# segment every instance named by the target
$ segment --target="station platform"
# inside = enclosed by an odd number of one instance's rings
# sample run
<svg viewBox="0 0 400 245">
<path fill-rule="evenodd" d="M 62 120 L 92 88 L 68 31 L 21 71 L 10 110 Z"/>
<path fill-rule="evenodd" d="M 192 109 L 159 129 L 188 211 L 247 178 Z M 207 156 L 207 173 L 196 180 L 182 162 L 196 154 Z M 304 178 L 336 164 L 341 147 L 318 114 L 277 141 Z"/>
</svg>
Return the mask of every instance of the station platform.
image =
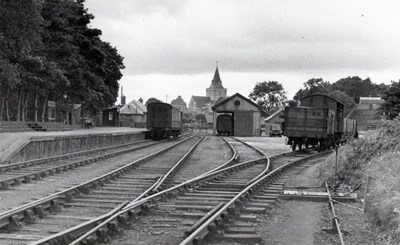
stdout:
<svg viewBox="0 0 400 245">
<path fill-rule="evenodd" d="M 38 131 L 20 132 L 9 132 L 0 133 L 0 164 L 10 163 L 20 161 L 29 160 L 33 157 L 27 155 L 35 155 L 35 150 L 43 149 L 43 147 L 49 147 L 54 151 L 60 151 L 55 153 L 48 152 L 47 155 L 49 156 L 60 153 L 69 153 L 82 148 L 82 143 L 85 149 L 97 147 L 89 145 L 92 144 L 101 143 L 98 147 L 102 147 L 108 144 L 107 141 L 114 141 L 112 143 L 122 141 L 118 138 L 125 138 L 122 140 L 139 140 L 144 139 L 144 135 L 147 130 L 143 128 L 117 127 L 96 127 L 89 129 L 77 129 L 69 131 L 48 131 L 42 132 Z M 23 150 L 33 143 L 40 144 L 42 145 L 35 147 L 30 147 L 31 154 L 24 152 L 23 156 L 16 156 L 18 152 Z M 43 157 L 47 157 L 46 156 L 37 151 L 36 155 Z M 128 139 L 126 136 L 131 136 L 135 136 Z M 76 147 L 70 145 L 76 143 Z M 43 142 L 47 142 L 45 146 Z M 64 147 L 60 146 L 64 143 Z M 102 139 L 96 139 L 100 137 Z"/>
</svg>

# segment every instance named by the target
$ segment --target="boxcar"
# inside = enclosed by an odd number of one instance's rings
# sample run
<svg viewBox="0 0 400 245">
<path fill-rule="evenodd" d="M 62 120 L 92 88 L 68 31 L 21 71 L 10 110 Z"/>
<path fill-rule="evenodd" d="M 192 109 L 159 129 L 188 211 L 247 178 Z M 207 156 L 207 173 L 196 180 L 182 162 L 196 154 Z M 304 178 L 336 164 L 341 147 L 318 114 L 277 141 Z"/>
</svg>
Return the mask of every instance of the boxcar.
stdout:
<svg viewBox="0 0 400 245">
<path fill-rule="evenodd" d="M 310 95 L 305 97 L 300 100 L 300 106 L 303 106 L 317 108 L 327 108 L 334 111 L 336 119 L 335 120 L 335 141 L 339 142 L 340 141 L 341 141 L 343 131 L 344 121 L 344 104 L 331 97 L 327 95 L 319 94 L 313 94 L 315 95 Z"/>
<path fill-rule="evenodd" d="M 284 135 L 288 138 L 287 144 L 292 145 L 292 150 L 296 150 L 296 144 L 300 150 L 304 144 L 307 149 L 309 145 L 315 146 L 319 145 L 320 149 L 324 149 L 335 144 L 335 123 L 336 119 L 335 115 L 335 111 L 328 108 L 297 107 L 285 107 Z"/>
<path fill-rule="evenodd" d="M 163 138 L 167 138 L 170 136 L 176 137 L 181 134 L 182 128 L 182 112 L 175 108 L 173 108 L 170 104 L 159 102 L 155 103 L 152 103 L 147 106 L 147 114 L 146 125 L 149 132 L 149 137 L 156 139 Z"/>
<path fill-rule="evenodd" d="M 226 114 L 222 114 L 217 117 L 217 131 L 218 135 L 233 135 L 233 119 L 231 115 Z"/>
</svg>

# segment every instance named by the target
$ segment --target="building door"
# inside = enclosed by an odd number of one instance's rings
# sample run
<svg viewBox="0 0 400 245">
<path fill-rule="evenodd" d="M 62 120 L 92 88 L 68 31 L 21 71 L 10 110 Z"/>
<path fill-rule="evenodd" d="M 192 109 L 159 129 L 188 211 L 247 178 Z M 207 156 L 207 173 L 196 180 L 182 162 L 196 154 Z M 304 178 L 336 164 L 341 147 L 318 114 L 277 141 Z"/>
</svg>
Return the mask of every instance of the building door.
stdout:
<svg viewBox="0 0 400 245">
<path fill-rule="evenodd" d="M 253 136 L 252 131 L 253 133 L 253 112 L 251 111 L 236 111 L 233 113 L 234 119 L 234 136 Z"/>
</svg>

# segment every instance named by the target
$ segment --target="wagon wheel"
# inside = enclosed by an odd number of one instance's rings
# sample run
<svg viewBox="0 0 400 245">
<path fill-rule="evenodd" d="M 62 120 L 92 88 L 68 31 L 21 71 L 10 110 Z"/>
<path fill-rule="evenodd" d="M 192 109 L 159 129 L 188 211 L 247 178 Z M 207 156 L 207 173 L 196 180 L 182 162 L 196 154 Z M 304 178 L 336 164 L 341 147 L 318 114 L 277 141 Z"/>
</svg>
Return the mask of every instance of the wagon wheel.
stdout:
<svg viewBox="0 0 400 245">
<path fill-rule="evenodd" d="M 318 142 L 317 147 L 317 151 L 320 152 L 324 150 L 323 142 L 319 141 Z"/>
</svg>

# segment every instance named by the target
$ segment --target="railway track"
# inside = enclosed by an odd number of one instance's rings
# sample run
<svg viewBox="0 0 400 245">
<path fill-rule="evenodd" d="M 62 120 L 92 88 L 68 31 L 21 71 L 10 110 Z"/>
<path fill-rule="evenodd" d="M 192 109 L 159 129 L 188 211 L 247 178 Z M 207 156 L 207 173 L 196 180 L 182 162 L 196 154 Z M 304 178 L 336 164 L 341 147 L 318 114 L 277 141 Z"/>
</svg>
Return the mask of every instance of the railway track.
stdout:
<svg viewBox="0 0 400 245">
<path fill-rule="evenodd" d="M 142 195 L 148 188 L 153 186 L 171 167 L 177 161 L 190 150 L 194 150 L 193 144 L 201 142 L 196 138 L 192 138 L 185 141 L 176 143 L 175 145 L 177 149 L 170 147 L 138 160 L 107 174 L 73 188 L 61 192 L 51 196 L 9 211 L 0 214 L 0 227 L 2 227 L 0 238 L 0 244 L 19 244 L 34 241 L 67 228 L 103 215 L 111 210 L 122 205 L 125 200 L 132 200 Z M 33 223 L 28 226 L 22 226 L 23 223 Z"/>
<path fill-rule="evenodd" d="M 200 164 L 196 161 L 188 161 L 188 164 L 180 165 L 180 171 L 176 173 L 172 173 L 168 177 L 168 181 L 164 181 L 161 186 L 161 184 L 156 187 L 157 191 L 163 190 L 175 185 L 182 183 L 202 174 L 208 174 L 216 171 L 230 166 L 236 164 L 248 161 L 262 158 L 266 158 L 265 154 L 253 147 L 245 143 L 234 138 L 227 137 L 223 138 L 221 137 L 219 141 L 219 145 L 223 148 L 229 146 L 233 157 L 224 164 L 215 164 L 215 159 L 209 159 L 213 157 L 209 153 L 211 149 L 209 145 L 202 151 L 199 151 L 198 154 L 204 154 L 204 151 L 209 156 L 206 164 Z M 260 173 L 261 174 L 268 169 L 263 169 Z M 207 136 L 205 140 L 209 140 L 211 138 Z M 197 158 L 194 155 L 193 158 Z M 214 163 L 210 163 L 211 160 Z"/>
<path fill-rule="evenodd" d="M 252 191 L 254 187 L 265 181 L 270 181 L 269 177 L 276 177 L 278 172 L 289 168 L 305 161 L 304 155 L 269 174 L 264 177 L 259 177 L 258 171 L 253 171 L 255 166 L 261 164 L 268 165 L 268 159 L 262 159 L 254 160 L 235 165 L 182 184 L 148 198 L 129 205 L 106 221 L 99 225 L 85 236 L 78 239 L 72 244 L 84 244 L 96 241 L 106 242 L 110 244 L 122 244 L 128 242 L 141 241 L 142 244 L 197 244 L 210 233 L 217 233 L 224 220 L 228 218 L 230 214 L 237 215 L 242 222 L 251 222 L 254 218 L 254 213 L 260 213 L 265 211 L 267 205 L 253 205 L 243 206 L 241 197 Z M 118 233 L 119 225 L 126 226 L 123 234 Z M 111 241 L 110 235 L 121 234 Z M 126 223 L 129 218 L 134 219 L 130 225 Z M 286 154 L 282 154 L 274 159 L 284 158 Z M 313 158 L 316 154 L 310 154 L 305 158 Z M 236 206 L 241 206 L 240 215 Z M 125 220 L 122 224 L 117 220 Z M 258 180 L 253 180 L 256 175 Z"/>
<path fill-rule="evenodd" d="M 114 209 L 109 210 L 110 212 L 99 216 L 91 222 L 87 221 L 81 220 L 81 224 L 76 227 L 81 227 L 81 229 L 76 229 L 79 230 L 78 234 L 85 230 L 87 223 L 92 223 L 97 221 L 94 220 L 101 220 L 115 212 L 117 212 L 122 206 L 123 208 L 124 203 L 123 203 L 118 206 L 114 205 Z M 37 221 L 36 219 L 36 223 L 30 226 L 26 226 L 29 227 L 24 229 L 26 229 L 33 230 L 31 229 L 38 230 L 42 230 L 42 228 L 38 227 L 34 228 L 41 220 Z M 22 234 L 17 233 L 13 233 L 14 237 L 18 234 L 18 238 L 23 239 L 30 239 L 29 236 L 33 234 L 28 234 L 25 238 L 22 232 Z M 10 238 L 10 235 L 6 235 L 4 234 L 8 232 L 8 230 L 3 230 L 3 234 L 0 235 L 0 239 L 2 235 L 4 240 L 0 240 L 0 242 Z M 69 233 L 68 237 L 69 236 L 75 232 L 73 228 L 70 229 L 65 231 L 63 231 Z M 29 210 L 29 207 L 24 207 L 24 212 L 21 208 L 20 213 L 26 214 L 26 210 Z M 19 231 L 17 232 L 22 231 L 23 233 L 24 225 L 21 230 L 21 228 L 16 229 L 12 229 L 14 232 Z M 57 238 L 55 243 L 52 244 L 58 244 L 63 241 L 63 239 L 59 240 Z M 235 155 L 233 155 L 225 165 L 226 165 L 235 158 Z M 6 220 L 4 216 L 0 217 L 0 223 L 5 221 Z M 136 198 L 137 201 L 140 197 L 144 197 L 146 196 L 143 192 L 141 195 Z M 157 181 L 152 187 L 147 190 L 147 193 L 158 183 Z M 40 239 L 37 243 L 35 242 L 31 244 L 42 244 L 41 240 Z M 68 202 L 68 195 L 65 195 L 64 199 Z M 49 206 L 51 207 L 45 208 L 48 210 L 54 209 L 54 207 Z M 10 213 L 9 216 L 9 220 L 10 220 L 14 219 L 13 218 Z M 13 224 L 9 222 L 8 227 L 8 228 L 13 226 Z M 31 210 L 35 210 L 36 212 L 37 208 L 32 207 Z M 265 165 L 262 169 L 261 167 L 260 170 L 265 169 Z M 35 240 L 40 237 L 34 237 L 36 238 L 32 240 Z M 6 244 L 9 244 L 9 241 L 7 240 Z M 27 220 L 29 223 L 29 216 Z M 244 163 L 244 165 L 248 164 L 249 163 Z M 89 184 L 93 186 L 93 183 Z M 136 202 L 134 200 L 132 203 Z M 46 220 L 48 219 L 44 219 L 42 220 Z M 51 201 L 50 204 L 52 204 Z M 54 225 L 51 226 L 54 227 Z M 67 244 L 67 242 L 64 243 Z M 68 205 L 71 206 L 73 205 Z"/>
<path fill-rule="evenodd" d="M 247 161 L 219 170 L 198 177 L 135 202 L 131 202 L 120 211 L 110 215 L 108 218 L 99 219 L 92 223 L 52 236 L 35 244 L 56 244 L 69 243 L 69 240 L 63 240 L 62 238 L 70 237 L 77 234 L 77 229 L 90 229 L 87 227 L 95 227 L 90 231 L 85 235 L 71 244 L 85 244 L 94 240 L 111 243 L 123 242 L 124 239 L 134 239 L 139 240 L 144 244 L 155 244 L 159 243 L 170 244 L 174 244 L 183 240 L 184 236 L 192 232 L 208 215 L 226 203 L 246 186 L 255 181 L 265 170 L 269 168 L 269 160 L 257 154 L 259 159 L 254 159 Z M 127 238 L 125 236 L 115 241 L 110 241 L 109 235 L 118 232 L 120 225 L 127 225 L 132 218 L 135 222 L 135 225 L 130 227 L 124 234 L 132 234 Z M 152 206 L 156 206 L 155 212 L 150 211 Z M 96 227 L 95 226 L 99 223 L 103 219 L 107 219 L 102 223 Z M 249 211 L 254 211 L 254 209 L 249 209 Z"/>
<path fill-rule="evenodd" d="M 48 212 L 52 212 L 60 210 L 60 206 L 66 202 L 70 201 L 73 196 L 88 192 L 87 189 L 96 188 L 97 185 L 103 186 L 104 180 L 109 181 L 110 177 L 103 176 L 92 181 L 82 184 L 75 188 L 71 188 L 65 191 L 56 194 L 49 197 L 13 210 L 0 214 L 0 226 L 11 228 L 11 230 L 16 230 L 20 231 L 26 229 L 30 230 L 34 229 L 40 231 L 47 229 L 45 228 L 31 228 L 34 226 L 27 226 L 28 228 L 22 225 L 22 229 L 18 227 L 22 221 L 29 223 L 40 223 L 41 221 L 36 218 L 40 217 L 44 218 Z M 149 194 L 160 181 L 163 178 L 159 178 L 150 188 L 138 195 L 137 200 Z M 40 237 L 30 234 L 18 236 L 18 239 L 23 240 L 35 240 Z M 13 236 L 14 235 L 3 235 L 3 240 L 2 241 L 0 235 L 0 244 Z M 231 149 L 232 155 L 229 160 L 223 165 L 226 165 L 234 159 L 235 159 L 234 150 Z M 121 174 L 120 170 L 114 171 L 113 178 Z M 89 217 L 83 215 L 80 221 L 84 223 Z M 114 212 L 123 207 L 123 202 L 119 206 L 115 206 Z M 110 199 L 117 199 L 114 197 L 108 197 L 104 196 L 100 197 L 105 200 Z M 98 216 L 99 219 L 104 216 L 110 215 L 113 211 L 109 213 Z M 69 203 L 64 206 L 70 208 L 74 206 L 73 204 Z M 103 201 L 99 201 L 94 205 L 90 204 L 85 206 L 95 206 L 99 203 L 105 202 Z M 224 145 L 224 151 L 229 153 L 228 147 Z M 113 202 L 111 201 L 107 203 L 110 204 L 109 208 L 111 208 Z M 9 231 L 3 229 L 3 233 L 8 233 Z M 85 195 L 84 200 L 91 196 Z M 144 159 L 141 159 L 136 163 L 138 164 Z M 94 203 L 95 200 L 92 200 L 88 203 Z M 103 207 L 96 207 L 99 208 L 106 208 L 104 204 Z M 190 158 L 186 161 L 190 163 Z M 223 141 L 219 140 L 220 145 Z M 217 155 L 221 155 L 220 151 Z M 155 172 L 151 170 L 151 174 Z M 84 201 L 78 199 L 73 200 Z M 198 175 L 198 172 L 194 174 Z M 94 197 L 98 199 L 98 196 Z M 57 217 L 51 217 L 55 219 Z M 67 210 L 65 207 L 64 211 Z M 226 143 L 222 144 L 226 145 Z M 53 223 L 52 227 L 54 227 Z M 7 240 L 6 244 L 8 244 Z"/>
<path fill-rule="evenodd" d="M 162 143 L 148 140 L 143 140 L 145 141 L 136 142 L 129 144 L 119 145 L 69 154 L 41 159 L 28 161 L 1 166 L 0 167 L 0 190 L 8 189 L 12 186 L 29 183 L 33 180 L 38 180 L 59 173 L 67 172 L 66 171 L 98 162 L 119 155 L 125 154 L 157 144 Z"/>
<path fill-rule="evenodd" d="M 224 206 L 204 223 L 180 244 L 182 245 L 193 244 L 197 244 L 201 241 L 204 244 L 229 244 L 233 242 L 249 244 L 259 244 L 268 243 L 268 241 L 263 241 L 257 230 L 257 215 L 262 214 L 272 205 L 283 191 L 283 187 L 289 175 L 294 172 L 299 172 L 332 152 L 315 153 L 309 152 L 310 153 L 299 152 L 296 154 L 282 154 L 283 158 L 277 158 L 278 162 L 282 162 L 283 160 L 287 160 L 286 164 L 281 165 L 256 181 L 249 185 L 233 198 Z M 250 208 L 254 208 L 252 212 L 247 211 Z"/>
</svg>

